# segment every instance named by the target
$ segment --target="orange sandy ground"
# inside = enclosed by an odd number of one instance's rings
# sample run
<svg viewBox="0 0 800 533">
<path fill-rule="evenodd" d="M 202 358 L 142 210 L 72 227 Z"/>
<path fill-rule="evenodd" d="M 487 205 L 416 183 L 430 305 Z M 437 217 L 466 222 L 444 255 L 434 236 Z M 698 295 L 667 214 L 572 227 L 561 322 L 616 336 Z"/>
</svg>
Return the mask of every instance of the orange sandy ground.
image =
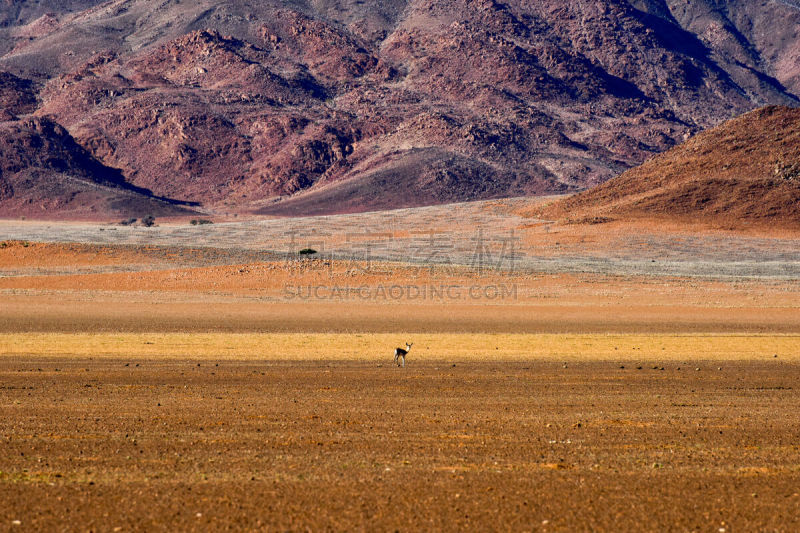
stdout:
<svg viewBox="0 0 800 533">
<path fill-rule="evenodd" d="M 352 265 L 314 261 L 287 263 L 281 262 L 189 268 L 164 260 L 163 270 L 124 272 L 101 272 L 104 267 L 146 265 L 152 259 L 126 248 L 75 249 L 72 245 L 35 244 L 0 249 L 0 268 L 17 271 L 15 276 L 0 278 L 0 331 L 149 331 L 354 331 L 377 332 L 399 331 L 454 332 L 466 331 L 507 332 L 796 332 L 800 330 L 800 286 L 794 281 L 722 281 L 585 274 L 537 275 L 477 275 L 453 268 L 433 270 L 390 264 Z M 82 267 L 100 268 L 101 273 L 83 273 Z"/>
</svg>

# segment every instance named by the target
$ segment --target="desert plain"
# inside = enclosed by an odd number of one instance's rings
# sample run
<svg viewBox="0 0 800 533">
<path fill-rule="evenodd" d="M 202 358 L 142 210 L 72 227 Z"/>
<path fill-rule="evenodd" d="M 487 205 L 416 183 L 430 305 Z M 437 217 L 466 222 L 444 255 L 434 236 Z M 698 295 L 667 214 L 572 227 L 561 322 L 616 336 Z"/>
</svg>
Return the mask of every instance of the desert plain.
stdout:
<svg viewBox="0 0 800 533">
<path fill-rule="evenodd" d="M 387 212 L 294 219 L 231 220 L 199 226 L 174 218 L 149 229 L 97 222 L 0 221 L 0 531 L 250 530 L 791 531 L 800 528 L 800 235 L 788 230 L 685 226 L 677 222 L 548 222 L 520 216 L 517 199 Z M 393 350 L 413 342 L 405 368 L 394 365 Z"/>
<path fill-rule="evenodd" d="M 800 0 L 606 0 L 594 2 L 475 0 L 193 0 L 6 0 L 0 3 L 0 533 L 7 531 L 799 531 L 800 462 L 797 385 L 800 365 Z M 407 343 L 412 348 L 400 368 L 392 354 Z"/>
</svg>

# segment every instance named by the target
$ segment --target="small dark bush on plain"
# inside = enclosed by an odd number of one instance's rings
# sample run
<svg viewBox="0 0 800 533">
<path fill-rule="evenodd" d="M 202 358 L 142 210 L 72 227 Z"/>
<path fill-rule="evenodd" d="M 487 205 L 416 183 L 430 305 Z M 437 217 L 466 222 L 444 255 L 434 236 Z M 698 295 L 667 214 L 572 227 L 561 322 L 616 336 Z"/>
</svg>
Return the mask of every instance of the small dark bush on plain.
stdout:
<svg viewBox="0 0 800 533">
<path fill-rule="evenodd" d="M 206 219 L 194 219 L 190 221 L 191 225 L 202 225 L 213 224 L 213 221 Z"/>
<path fill-rule="evenodd" d="M 120 222 L 119 224 L 123 226 L 128 226 L 133 224 L 137 222 L 137 218 L 130 218 Z"/>
<path fill-rule="evenodd" d="M 317 251 L 313 249 L 310 248 L 306 248 L 301 250 L 298 252 L 300 255 L 312 255 L 317 253 Z"/>
<path fill-rule="evenodd" d="M 142 224 L 147 227 L 152 227 L 155 223 L 155 217 L 152 215 L 148 215 L 142 218 Z"/>
</svg>

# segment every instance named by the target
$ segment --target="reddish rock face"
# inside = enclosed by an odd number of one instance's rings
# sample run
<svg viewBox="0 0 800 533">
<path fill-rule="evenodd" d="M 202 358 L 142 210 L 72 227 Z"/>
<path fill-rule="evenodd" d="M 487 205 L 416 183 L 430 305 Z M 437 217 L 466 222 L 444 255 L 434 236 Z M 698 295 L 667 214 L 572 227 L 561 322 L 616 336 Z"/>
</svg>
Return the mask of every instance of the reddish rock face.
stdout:
<svg viewBox="0 0 800 533">
<path fill-rule="evenodd" d="M 14 120 L 16 115 L 32 113 L 36 108 L 37 103 L 36 98 L 36 91 L 33 83 L 29 80 L 24 80 L 5 72 L 0 72 L 0 121 Z"/>
<path fill-rule="evenodd" d="M 583 2 L 466 0 L 390 2 L 344 1 L 301 10 L 279 2 L 225 1 L 165 2 L 156 10 L 144 0 L 119 5 L 79 2 L 35 10 L 12 2 L 0 8 L 9 50 L 0 49 L 0 68 L 17 76 L 0 79 L 0 122 L 33 112 L 64 125 L 74 140 L 105 166 L 119 170 L 127 183 L 164 197 L 201 203 L 214 210 L 283 214 L 325 213 L 576 190 L 601 183 L 705 128 L 766 103 L 797 105 L 800 9 L 776 2 L 761 5 L 737 0 L 725 4 L 655 0 Z M 20 83 L 31 88 L 21 102 L 9 103 L 13 94 L 25 95 Z"/>
<path fill-rule="evenodd" d="M 6 216 L 21 216 L 40 217 L 45 216 L 89 218 L 114 216 L 188 214 L 191 210 L 175 203 L 154 198 L 151 192 L 129 185 L 119 171 L 102 165 L 74 140 L 63 127 L 45 118 L 29 118 L 0 124 L 0 211 Z"/>
</svg>

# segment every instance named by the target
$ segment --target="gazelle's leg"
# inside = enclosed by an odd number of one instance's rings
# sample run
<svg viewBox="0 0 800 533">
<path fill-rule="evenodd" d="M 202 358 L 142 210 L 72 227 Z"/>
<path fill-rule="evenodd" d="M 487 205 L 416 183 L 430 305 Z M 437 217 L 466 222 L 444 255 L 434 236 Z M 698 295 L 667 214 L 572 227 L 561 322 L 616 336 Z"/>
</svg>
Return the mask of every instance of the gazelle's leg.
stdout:
<svg viewBox="0 0 800 533">
<path fill-rule="evenodd" d="M 404 369 L 405 363 L 405 356 L 403 356 L 402 359 L 402 366 Z"/>
</svg>

